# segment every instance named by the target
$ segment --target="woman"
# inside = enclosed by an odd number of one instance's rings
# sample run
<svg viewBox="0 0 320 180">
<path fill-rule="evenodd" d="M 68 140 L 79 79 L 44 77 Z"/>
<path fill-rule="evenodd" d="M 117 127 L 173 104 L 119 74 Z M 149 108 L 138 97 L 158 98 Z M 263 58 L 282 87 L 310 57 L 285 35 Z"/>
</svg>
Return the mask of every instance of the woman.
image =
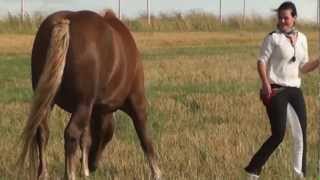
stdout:
<svg viewBox="0 0 320 180">
<path fill-rule="evenodd" d="M 272 153 L 282 141 L 285 133 L 286 123 L 288 118 L 293 133 L 294 141 L 294 172 L 295 176 L 302 178 L 306 176 L 306 109 L 303 95 L 300 89 L 301 81 L 299 76 L 299 72 L 306 73 L 315 69 L 319 66 L 320 60 L 309 61 L 307 44 L 307 40 L 305 35 L 294 28 L 297 15 L 296 6 L 291 2 L 283 2 L 276 11 L 278 19 L 277 29 L 266 37 L 262 45 L 260 55 L 258 59 L 258 70 L 262 85 L 261 95 L 267 111 L 270 122 L 272 134 L 265 142 L 253 157 L 249 164 L 245 169 L 248 172 L 250 179 L 258 179 L 262 168 Z"/>
</svg>

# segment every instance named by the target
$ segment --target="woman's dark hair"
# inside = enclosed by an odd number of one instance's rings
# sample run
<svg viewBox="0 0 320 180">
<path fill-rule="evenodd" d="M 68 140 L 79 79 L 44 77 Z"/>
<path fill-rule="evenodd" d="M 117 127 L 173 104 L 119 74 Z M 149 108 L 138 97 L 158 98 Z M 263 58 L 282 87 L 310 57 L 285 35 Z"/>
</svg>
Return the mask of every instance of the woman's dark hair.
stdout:
<svg viewBox="0 0 320 180">
<path fill-rule="evenodd" d="M 295 4 L 290 1 L 286 1 L 284 2 L 276 9 L 274 10 L 278 13 L 277 14 L 279 18 L 280 11 L 285 10 L 291 10 L 291 13 L 292 17 L 297 17 L 297 12 Z"/>
</svg>

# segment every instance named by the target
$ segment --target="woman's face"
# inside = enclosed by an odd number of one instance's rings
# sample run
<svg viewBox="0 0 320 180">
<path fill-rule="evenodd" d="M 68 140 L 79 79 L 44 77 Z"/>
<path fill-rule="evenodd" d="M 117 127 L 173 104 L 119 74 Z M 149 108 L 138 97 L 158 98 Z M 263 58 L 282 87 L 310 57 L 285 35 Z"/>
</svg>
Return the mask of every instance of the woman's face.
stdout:
<svg viewBox="0 0 320 180">
<path fill-rule="evenodd" d="M 279 12 L 278 21 L 278 25 L 281 31 L 288 32 L 291 30 L 295 23 L 296 16 L 292 16 L 292 10 L 290 9 L 284 9 Z"/>
</svg>

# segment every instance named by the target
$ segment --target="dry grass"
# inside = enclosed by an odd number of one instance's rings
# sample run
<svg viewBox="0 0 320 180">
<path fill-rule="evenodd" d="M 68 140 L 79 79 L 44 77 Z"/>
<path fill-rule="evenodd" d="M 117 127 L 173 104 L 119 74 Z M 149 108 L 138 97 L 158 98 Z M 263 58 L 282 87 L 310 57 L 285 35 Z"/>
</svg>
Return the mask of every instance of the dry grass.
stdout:
<svg viewBox="0 0 320 180">
<path fill-rule="evenodd" d="M 0 34 L 0 54 L 3 55 L 17 55 L 26 54 L 30 55 L 31 54 L 31 50 L 34 37 L 34 35 L 18 35 L 18 36 L 14 34 Z"/>
<path fill-rule="evenodd" d="M 265 111 L 258 98 L 259 81 L 256 71 L 256 58 L 261 41 L 266 33 L 238 32 L 216 32 L 214 33 L 134 33 L 144 61 L 147 91 L 150 104 L 149 115 L 149 126 L 160 160 L 160 165 L 163 172 L 164 179 L 201 179 L 234 180 L 245 179 L 243 168 L 257 149 L 270 134 L 269 126 Z M 120 112 L 116 114 L 117 120 L 116 132 L 112 142 L 107 147 L 102 164 L 92 179 L 148 179 L 150 173 L 130 120 Z M 12 179 L 14 162 L 18 150 L 15 146 L 27 115 L 29 104 L 30 94 L 25 98 L 17 98 L 14 92 L 4 97 L 0 96 L 0 150 L 2 154 L 0 158 L 0 179 Z M 0 35 L 0 42 L 4 38 L 9 46 L 0 45 L 0 61 L 8 65 L 0 68 L 11 70 L 16 73 L 5 72 L 8 77 L 1 76 L 5 71 L 0 71 L 0 83 L 26 90 L 32 88 L 28 85 L 29 73 L 29 61 L 22 61 L 29 59 L 29 51 L 33 40 L 33 36 Z M 304 89 L 307 104 L 308 120 L 308 165 L 309 179 L 316 179 L 316 171 L 318 132 L 318 121 L 316 96 L 318 77 L 316 73 L 312 73 L 304 77 Z M 51 132 L 47 154 L 51 175 L 54 179 L 61 178 L 64 172 L 63 141 L 63 130 L 70 115 L 56 108 L 52 114 L 50 122 Z M 261 179 L 292 179 L 291 154 L 292 143 L 289 132 L 280 148 L 275 152 L 266 165 Z M 317 33 L 309 32 L 310 55 L 315 57 Z M 21 74 L 13 68 L 19 61 L 25 72 Z"/>
</svg>

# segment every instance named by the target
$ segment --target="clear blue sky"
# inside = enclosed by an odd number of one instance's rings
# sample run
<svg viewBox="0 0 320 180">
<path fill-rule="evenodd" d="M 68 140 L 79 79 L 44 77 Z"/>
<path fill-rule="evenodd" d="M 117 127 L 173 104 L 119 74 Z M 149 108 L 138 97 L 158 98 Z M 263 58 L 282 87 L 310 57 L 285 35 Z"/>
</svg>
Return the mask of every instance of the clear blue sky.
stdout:
<svg viewBox="0 0 320 180">
<path fill-rule="evenodd" d="M 100 11 L 108 8 L 117 11 L 118 0 L 25 0 L 26 11 L 31 14 L 35 11 L 42 12 L 46 14 L 59 10 L 81 10 L 86 9 L 96 11 Z M 151 0 L 151 10 L 153 14 L 157 14 L 160 12 L 169 12 L 176 11 L 185 12 L 192 9 L 202 10 L 207 12 L 211 12 L 218 15 L 219 11 L 219 0 Z M 262 16 L 271 15 L 273 9 L 277 8 L 284 0 L 246 0 L 247 7 L 246 12 L 248 15 L 253 14 L 258 14 Z M 317 0 L 293 0 L 297 7 L 299 18 L 316 21 L 316 12 Z M 146 12 L 146 4 L 147 0 L 121 0 L 122 12 L 123 15 L 129 17 L 135 17 L 140 14 Z M 242 14 L 243 0 L 222 0 L 222 10 L 223 16 L 234 14 Z M 19 13 L 21 0 L 0 0 L 0 16 L 6 15 L 9 12 L 15 14 Z"/>
</svg>

